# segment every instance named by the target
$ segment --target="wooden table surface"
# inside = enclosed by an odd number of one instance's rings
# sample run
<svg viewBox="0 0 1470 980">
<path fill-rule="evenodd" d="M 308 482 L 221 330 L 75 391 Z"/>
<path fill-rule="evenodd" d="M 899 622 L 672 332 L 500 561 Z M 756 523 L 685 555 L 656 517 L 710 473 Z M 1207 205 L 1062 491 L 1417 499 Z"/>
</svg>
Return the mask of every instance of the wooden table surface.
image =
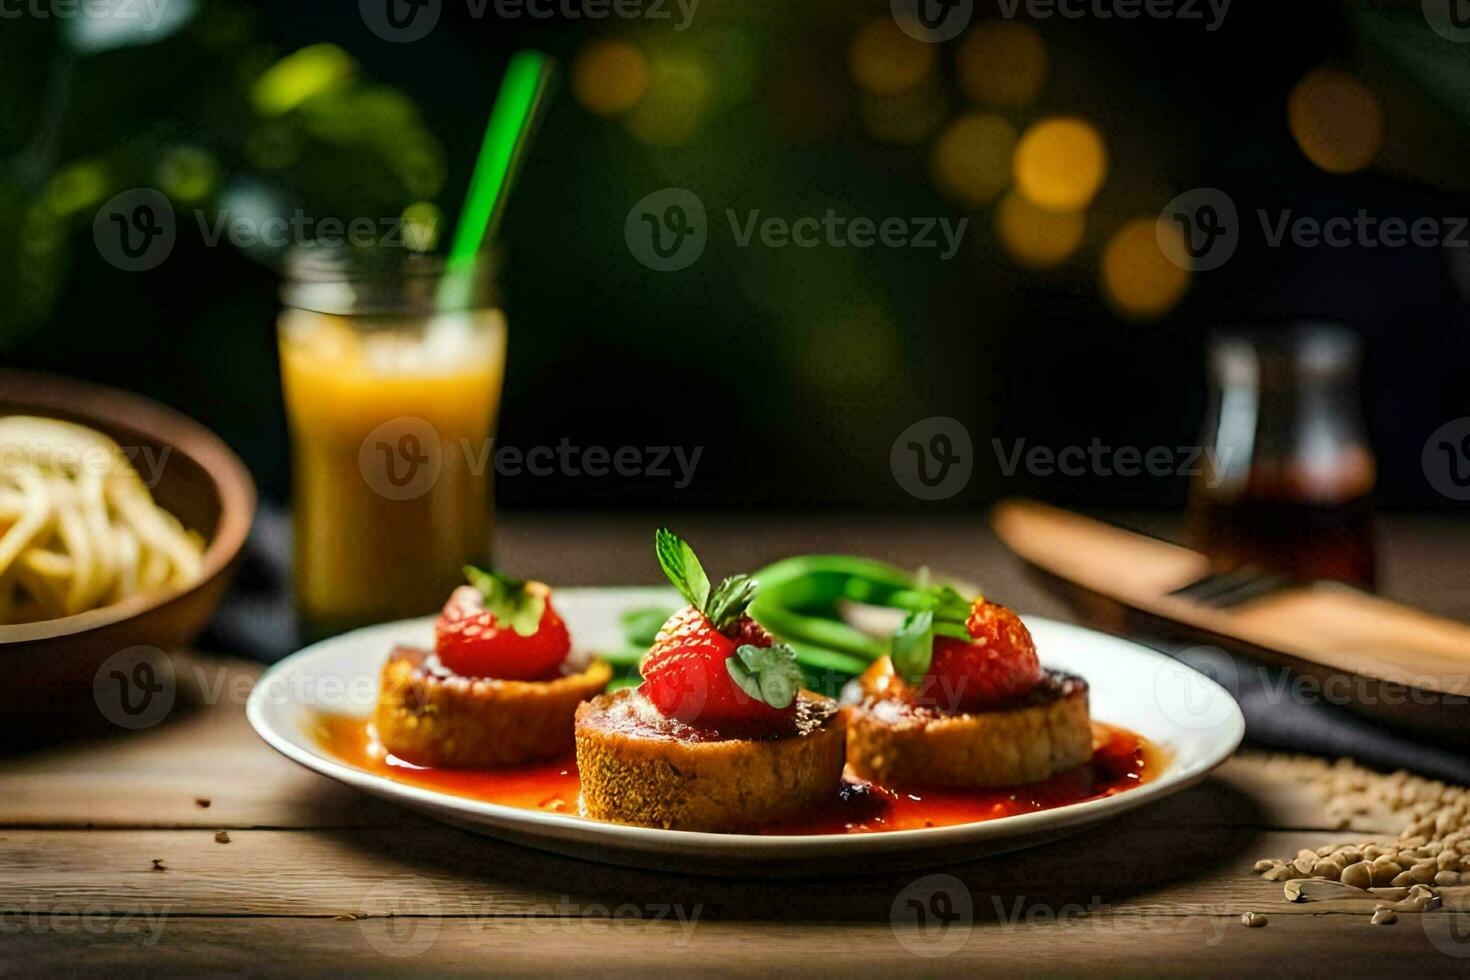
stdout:
<svg viewBox="0 0 1470 980">
<path fill-rule="evenodd" d="M 242 700 L 259 668 L 220 656 L 179 656 L 180 696 L 168 719 L 153 727 L 0 758 L 0 972 L 214 973 L 527 972 L 867 974 L 1209 973 L 1465 975 L 1470 969 L 1470 914 L 1444 909 L 1375 928 L 1361 902 L 1285 903 L 1279 886 L 1249 873 L 1254 860 L 1372 833 L 1332 830 L 1319 798 L 1246 752 L 1199 786 L 1105 827 L 1022 853 L 912 872 L 782 881 L 673 875 L 580 862 L 482 838 L 416 817 L 298 768 L 266 748 L 245 723 Z M 973 515 L 923 519 L 868 516 L 823 521 L 702 517 L 678 525 L 715 570 L 734 570 L 803 550 L 852 550 L 911 564 L 926 562 L 972 578 L 1021 609 L 1067 618 L 1067 610 L 1031 585 Z M 567 584 L 651 583 L 650 521 L 526 517 L 505 519 L 500 544 L 503 563 Z M 1463 583 L 1470 525 L 1411 520 L 1391 523 L 1387 589 L 1444 613 L 1470 618 L 1470 592 Z M 894 917 L 932 872 L 953 876 L 947 891 L 972 911 L 926 939 Z M 1267 928 L 1245 928 L 1238 917 L 1249 909 L 1269 915 Z M 1392 837 L 1397 825 L 1366 828 Z"/>
</svg>

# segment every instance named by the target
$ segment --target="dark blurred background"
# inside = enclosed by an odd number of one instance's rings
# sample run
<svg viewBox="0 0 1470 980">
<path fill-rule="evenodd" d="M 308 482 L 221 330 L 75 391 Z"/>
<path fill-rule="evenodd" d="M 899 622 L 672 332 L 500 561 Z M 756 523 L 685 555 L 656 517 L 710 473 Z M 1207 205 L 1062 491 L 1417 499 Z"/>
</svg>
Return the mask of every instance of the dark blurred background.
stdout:
<svg viewBox="0 0 1470 980">
<path fill-rule="evenodd" d="M 0 29 L 0 263 L 0 347 L 4 363 L 82 376 L 145 393 L 203 420 L 242 453 L 268 496 L 284 500 L 289 478 L 274 336 L 280 254 L 207 239 L 220 214 L 407 217 L 445 238 L 460 205 L 507 54 L 531 45 L 557 56 L 564 70 L 502 230 L 511 347 L 499 437 L 505 445 L 704 446 L 695 481 L 678 492 L 662 481 L 523 476 L 499 481 L 499 501 L 510 507 L 921 505 L 893 480 L 888 453 L 898 432 L 929 415 L 959 418 L 976 440 L 975 477 L 948 505 L 978 505 L 1010 493 L 1117 506 L 1182 506 L 1184 478 L 1005 476 L 991 444 L 1183 446 L 1197 442 L 1205 402 L 1203 344 L 1211 327 L 1243 320 L 1335 319 L 1360 332 L 1367 348 L 1363 397 L 1387 506 L 1448 505 L 1426 480 L 1420 460 L 1426 437 L 1447 420 L 1470 414 L 1467 230 L 1456 247 L 1270 247 L 1256 215 L 1436 218 L 1470 214 L 1470 46 L 1437 33 L 1420 2 L 1231 3 L 1222 21 L 1202 2 L 1196 18 L 1005 17 L 995 0 L 978 0 L 968 30 L 941 45 L 912 41 L 875 0 L 701 0 L 690 17 L 672 0 L 658 6 L 667 18 L 503 17 L 491 6 L 443 0 L 427 37 L 402 43 L 373 32 L 368 4 L 158 0 L 164 19 L 147 32 L 88 30 L 84 19 L 6 14 Z M 821 215 L 828 207 L 847 217 L 971 217 L 961 250 L 946 262 L 935 249 L 736 246 L 722 214 Z M 1082 118 L 1107 147 L 1106 179 L 1069 210 L 1040 210 L 1012 180 L 1013 144 L 1052 116 Z M 1172 197 L 1197 186 L 1223 189 L 1240 211 L 1240 248 L 1219 270 L 1189 274 L 1137 233 Z M 641 265 L 623 239 L 628 210 L 646 194 L 671 185 L 695 191 L 710 213 L 709 247 L 691 268 L 663 274 Z M 174 250 L 152 271 L 122 272 L 98 254 L 91 223 L 103 201 L 135 186 L 161 189 L 179 216 Z"/>
</svg>

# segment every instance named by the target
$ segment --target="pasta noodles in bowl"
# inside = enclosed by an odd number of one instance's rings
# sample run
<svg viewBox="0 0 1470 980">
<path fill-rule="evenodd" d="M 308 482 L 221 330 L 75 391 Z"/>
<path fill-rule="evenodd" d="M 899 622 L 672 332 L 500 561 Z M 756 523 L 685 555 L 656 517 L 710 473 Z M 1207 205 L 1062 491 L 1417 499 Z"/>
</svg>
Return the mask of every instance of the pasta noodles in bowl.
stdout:
<svg viewBox="0 0 1470 980">
<path fill-rule="evenodd" d="M 0 417 L 0 625 L 55 619 L 106 606 L 142 593 L 195 584 L 203 573 L 203 539 L 154 502 L 151 491 L 122 448 L 108 437 L 86 426 L 49 418 L 17 415 Z"/>
</svg>

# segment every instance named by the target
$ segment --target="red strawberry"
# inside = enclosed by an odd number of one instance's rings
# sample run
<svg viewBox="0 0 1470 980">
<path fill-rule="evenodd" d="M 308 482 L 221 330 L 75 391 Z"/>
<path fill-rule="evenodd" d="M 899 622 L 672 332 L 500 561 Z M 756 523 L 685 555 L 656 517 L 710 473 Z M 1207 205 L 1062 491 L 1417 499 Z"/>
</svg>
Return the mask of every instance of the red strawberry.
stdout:
<svg viewBox="0 0 1470 980">
<path fill-rule="evenodd" d="M 976 599 L 965 623 L 970 642 L 943 635 L 935 635 L 931 661 L 917 696 L 954 709 L 982 709 L 1013 700 L 1021 696 L 1040 680 L 1040 667 L 1033 639 L 1024 624 L 1016 614 L 1004 606 L 982 599 Z"/>
<path fill-rule="evenodd" d="M 763 728 L 789 718 L 795 712 L 794 700 L 784 708 L 774 708 L 744 691 L 733 678 L 725 664 L 741 644 L 770 649 L 775 639 L 744 615 L 738 625 L 739 640 L 715 629 L 705 614 L 691 606 L 676 612 L 665 624 L 640 665 L 644 680 L 640 690 L 665 716 L 714 728 L 747 727 Z"/>
<path fill-rule="evenodd" d="M 743 612 L 754 595 L 755 583 L 742 575 L 726 580 L 713 591 L 692 550 L 664 528 L 657 537 L 657 551 L 665 572 L 691 603 L 666 621 L 640 666 L 644 680 L 639 690 L 665 716 L 725 732 L 745 734 L 776 729 L 795 713 L 795 694 L 802 679 L 790 648 L 776 643 L 773 637 Z"/>
<path fill-rule="evenodd" d="M 465 572 L 473 584 L 455 589 L 435 625 L 435 651 L 446 668 L 463 676 L 519 680 L 540 680 L 552 676 L 571 648 L 567 627 L 551 605 L 549 588 L 540 582 L 521 582 L 468 567 Z"/>
</svg>

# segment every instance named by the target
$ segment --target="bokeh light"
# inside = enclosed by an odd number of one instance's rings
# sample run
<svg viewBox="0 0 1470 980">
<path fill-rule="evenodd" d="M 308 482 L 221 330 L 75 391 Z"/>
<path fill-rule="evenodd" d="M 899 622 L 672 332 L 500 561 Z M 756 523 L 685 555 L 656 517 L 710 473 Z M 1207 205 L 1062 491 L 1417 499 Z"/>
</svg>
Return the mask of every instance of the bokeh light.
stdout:
<svg viewBox="0 0 1470 980">
<path fill-rule="evenodd" d="M 1004 250 L 1017 264 L 1029 269 L 1043 269 L 1058 265 L 1074 253 L 1083 240 L 1086 228 L 1086 214 L 1081 211 L 1052 211 L 1038 207 L 1017 193 L 1011 192 L 1004 196 L 996 209 L 994 221 L 996 233 Z"/>
<path fill-rule="evenodd" d="M 443 213 L 437 205 L 428 201 L 417 201 L 406 206 L 401 214 L 404 224 L 404 231 L 403 235 L 406 246 L 413 251 L 422 252 L 431 251 L 437 243 L 440 231 L 443 226 Z"/>
<path fill-rule="evenodd" d="M 868 22 L 853 38 L 848 51 L 849 70 L 857 87 L 867 93 L 879 96 L 893 96 L 918 86 L 935 69 L 937 46 L 919 41 L 903 32 L 891 17 L 881 17 Z"/>
<path fill-rule="evenodd" d="M 1102 137 L 1095 127 L 1080 118 L 1056 117 L 1038 121 L 1021 138 L 1014 155 L 1014 170 L 1017 187 L 1034 205 L 1051 210 L 1076 211 L 1086 207 L 1101 187 L 1107 173 L 1107 153 Z"/>
<path fill-rule="evenodd" d="M 1132 219 L 1116 231 L 1105 246 L 1101 262 L 1101 286 L 1104 297 L 1119 314 L 1131 319 L 1146 320 L 1158 318 L 1173 308 L 1186 293 L 1191 273 L 1168 258 L 1160 244 L 1160 236 L 1179 235 L 1178 250 L 1183 250 L 1182 234 L 1174 225 L 1160 222 L 1156 216 Z"/>
<path fill-rule="evenodd" d="M 643 96 L 649 85 L 650 75 L 648 60 L 641 50 L 628 42 L 616 40 L 602 40 L 589 43 L 577 55 L 571 74 L 571 89 L 576 100 L 589 111 L 602 116 L 618 115 L 633 108 Z"/>
<path fill-rule="evenodd" d="M 1010 180 L 1012 159 L 1015 153 L 1018 135 L 1016 130 L 1006 119 L 992 114 L 973 113 L 959 116 L 947 125 L 933 144 L 930 159 L 930 173 L 936 188 L 947 197 L 966 207 L 980 207 L 990 203 L 1007 188 Z"/>
<path fill-rule="evenodd" d="M 43 215 L 38 217 L 38 221 L 45 221 L 47 216 L 66 217 L 95 207 L 109 191 L 109 175 L 105 166 L 94 159 L 75 163 L 60 170 L 47 181 L 41 199 Z"/>
<path fill-rule="evenodd" d="M 322 43 L 303 48 L 286 56 L 267 69 L 253 84 L 251 94 L 254 107 L 263 116 L 278 116 L 290 111 L 309 99 L 342 88 L 356 76 L 356 64 L 348 54 L 334 44 Z"/>
<path fill-rule="evenodd" d="M 706 66 L 693 55 L 670 54 L 655 57 L 650 66 L 650 81 L 645 95 L 624 118 L 626 128 L 639 140 L 655 146 L 677 146 L 689 142 L 698 131 L 706 114 L 712 93 L 712 83 Z"/>
<path fill-rule="evenodd" d="M 1045 83 L 1049 68 L 1049 60 L 1045 43 L 1038 32 L 1028 24 L 1012 20 L 994 20 L 981 23 L 962 39 L 956 53 L 957 86 L 969 99 L 988 105 L 1014 107 L 1029 105 L 1038 97 Z"/>
<path fill-rule="evenodd" d="M 219 168 L 214 158 L 207 151 L 191 146 L 177 146 L 169 149 L 159 162 L 157 176 L 159 189 L 172 199 L 185 203 L 192 203 L 204 200 L 216 187 L 219 177 Z"/>
<path fill-rule="evenodd" d="M 948 116 L 950 105 L 941 86 L 932 80 L 914 89 L 895 96 L 860 95 L 858 108 L 859 116 L 868 135 L 878 142 L 904 146 L 914 146 L 923 143 Z"/>
<path fill-rule="evenodd" d="M 1304 155 L 1320 168 L 1331 173 L 1344 174 L 1360 170 L 1370 164 L 1383 142 L 1383 110 L 1377 97 L 1365 86 L 1347 74 L 1330 70 L 1318 70 L 1308 74 L 1295 85 L 1288 99 L 1288 120 L 1291 132 Z"/>
</svg>

